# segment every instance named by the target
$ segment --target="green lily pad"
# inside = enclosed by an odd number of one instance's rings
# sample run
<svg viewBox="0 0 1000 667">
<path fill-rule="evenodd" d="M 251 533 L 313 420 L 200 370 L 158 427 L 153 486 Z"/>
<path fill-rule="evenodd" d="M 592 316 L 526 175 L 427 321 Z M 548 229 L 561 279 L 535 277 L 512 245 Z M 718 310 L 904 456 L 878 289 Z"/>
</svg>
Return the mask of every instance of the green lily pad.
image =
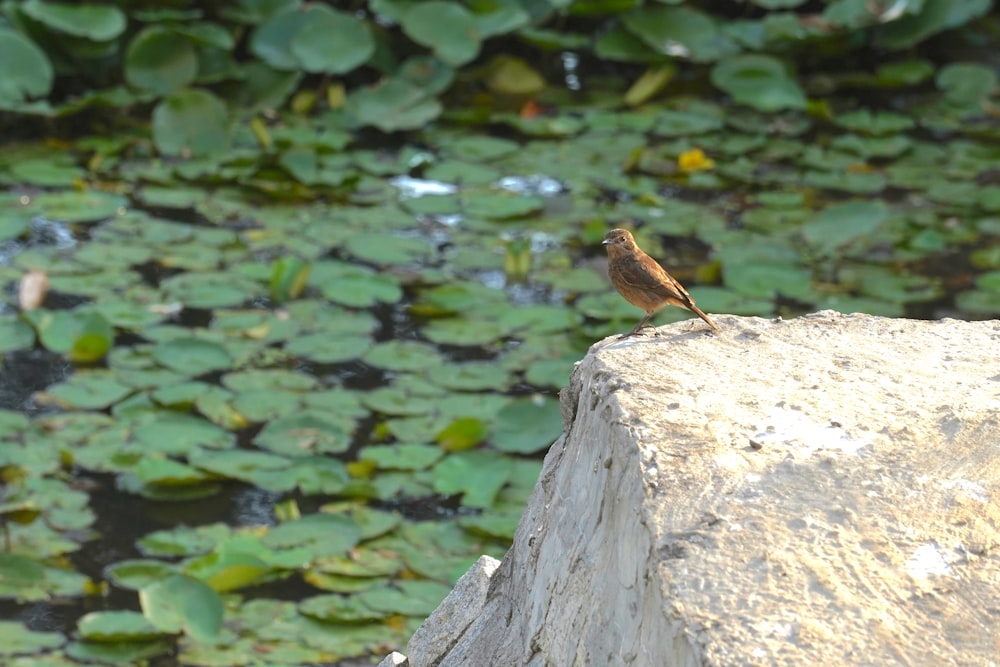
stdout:
<svg viewBox="0 0 1000 667">
<path fill-rule="evenodd" d="M 185 273 L 165 279 L 160 286 L 166 298 L 176 301 L 187 307 L 196 308 L 214 308 L 239 306 L 263 294 L 263 290 L 259 284 L 253 281 L 228 272 L 200 272 L 198 273 Z"/>
<path fill-rule="evenodd" d="M 111 40 L 122 34 L 126 27 L 126 16 L 119 8 L 112 5 L 105 5 L 84 3 L 78 6 L 62 3 L 50 3 L 39 0 L 29 0 L 21 5 L 20 10 L 38 22 L 55 31 L 99 42 Z"/>
<path fill-rule="evenodd" d="M 127 81 L 134 87 L 161 95 L 168 95 L 182 89 L 194 81 L 198 71 L 198 62 L 196 50 L 193 42 L 182 34 L 168 28 L 154 25 L 145 28 L 132 39 L 125 53 L 124 73 Z"/>
<path fill-rule="evenodd" d="M 350 236 L 347 240 L 345 245 L 347 250 L 354 256 L 363 261 L 381 265 L 416 263 L 426 261 L 433 252 L 433 248 L 424 240 L 415 238 L 388 236 L 383 233 L 360 233 Z"/>
<path fill-rule="evenodd" d="M 195 376 L 218 370 L 226 369 L 232 366 L 233 360 L 229 353 L 224 346 L 214 342 L 193 338 L 181 338 L 173 340 L 166 341 L 153 346 L 152 355 L 154 359 L 168 369 L 190 376 Z"/>
<path fill-rule="evenodd" d="M 468 216 L 500 221 L 521 218 L 541 212 L 544 208 L 545 200 L 537 196 L 498 192 L 486 192 L 467 197 L 465 201 L 465 211 Z"/>
<path fill-rule="evenodd" d="M 284 349 L 294 357 L 311 360 L 320 363 L 341 363 L 362 357 L 372 347 L 373 341 L 368 336 L 346 335 L 332 335 L 328 333 L 317 333 L 310 335 L 302 336 L 288 342 Z"/>
<path fill-rule="evenodd" d="M 182 486 L 200 484 L 207 480 L 207 476 L 200 471 L 187 465 L 162 457 L 148 456 L 141 459 L 135 469 L 135 475 L 141 483 L 148 485 L 175 486 Z"/>
<path fill-rule="evenodd" d="M 500 490 L 506 483 L 512 473 L 513 467 L 510 459 L 493 452 L 479 451 L 467 451 L 452 454 L 436 464 L 433 470 L 435 492 L 446 494 L 462 494 L 461 502 L 464 506 L 486 508 L 491 506 Z"/>
<path fill-rule="evenodd" d="M 142 614 L 132 611 L 102 611 L 88 613 L 78 620 L 77 627 L 82 639 L 95 642 L 106 642 L 115 643 L 133 641 L 143 641 L 164 636 L 163 632 L 151 624 Z"/>
<path fill-rule="evenodd" d="M 486 423 L 479 419 L 464 417 L 455 420 L 437 435 L 436 440 L 440 447 L 446 451 L 452 452 L 468 450 L 476 446 L 485 439 L 489 431 Z"/>
<path fill-rule="evenodd" d="M 101 191 L 67 191 L 61 192 L 42 193 L 36 196 L 33 206 L 47 218 L 68 223 L 87 224 L 99 222 L 124 211 L 127 203 L 124 197 Z"/>
<path fill-rule="evenodd" d="M 223 604 L 217 593 L 206 584 L 189 576 L 178 574 L 174 574 L 161 581 L 152 584 L 140 590 L 139 599 L 145 618 L 159 630 L 168 633 L 177 633 L 182 631 L 199 641 L 211 642 L 217 638 L 222 627 L 223 611 Z"/>
<path fill-rule="evenodd" d="M 438 351 L 431 345 L 414 341 L 393 340 L 377 344 L 373 347 L 362 357 L 365 362 L 382 369 L 394 371 L 421 371 L 442 364 L 443 360 Z"/>
<path fill-rule="evenodd" d="M 275 453 L 291 456 L 304 456 L 316 453 L 342 453 L 350 447 L 350 433 L 353 423 L 342 424 L 319 410 L 306 410 L 296 414 L 280 418 L 268 423 L 254 439 L 256 445 Z"/>
<path fill-rule="evenodd" d="M 0 60 L 3 64 L 0 88 L 0 103 L 6 108 L 12 105 L 18 105 L 30 98 L 45 96 L 50 92 L 54 76 L 53 67 L 44 51 L 31 40 L 14 30 L 6 29 L 0 32 Z"/>
<path fill-rule="evenodd" d="M 80 370 L 73 374 L 69 379 L 50 388 L 46 393 L 58 402 L 71 408 L 91 410 L 99 410 L 104 409 L 123 399 L 134 391 L 132 387 L 127 386 L 118 382 L 113 373 L 103 370 Z"/>
<path fill-rule="evenodd" d="M 60 633 L 52 632 L 38 632 L 30 630 L 22 623 L 13 621 L 0 621 L 0 655 L 9 656 L 40 653 L 44 651 L 57 648 L 63 645 L 66 640 Z"/>
<path fill-rule="evenodd" d="M 373 462 L 381 470 L 422 470 L 427 469 L 443 457 L 444 453 L 440 448 L 429 445 L 413 444 L 396 444 L 392 445 L 370 445 L 363 448 L 360 454 L 360 460 Z"/>
<path fill-rule="evenodd" d="M 262 539 L 263 544 L 274 549 L 288 549 L 294 547 L 307 547 L 313 557 L 332 556 L 342 556 L 360 541 L 360 531 L 356 523 L 350 517 L 336 514 L 316 513 L 272 527 Z"/>
<path fill-rule="evenodd" d="M 151 641 L 112 643 L 80 641 L 75 641 L 68 643 L 64 652 L 75 660 L 86 664 L 93 663 L 99 663 L 115 665 L 128 665 L 141 664 L 159 656 L 167 654 L 172 648 L 172 643 L 165 640 L 155 640 Z"/>
<path fill-rule="evenodd" d="M 838 115 L 834 118 L 835 122 L 845 128 L 864 133 L 878 135 L 888 134 L 913 129 L 914 121 L 908 116 L 896 113 L 883 111 L 873 112 L 867 109 L 862 109 Z"/>
<path fill-rule="evenodd" d="M 347 99 L 346 109 L 359 124 L 372 125 L 386 132 L 421 128 L 426 124 L 439 116 L 442 111 L 442 104 L 424 88 L 401 78 L 391 78 L 374 87 L 362 88 L 354 91 Z"/>
<path fill-rule="evenodd" d="M 334 10 L 322 5 L 307 7 L 299 28 L 294 34 L 288 47 L 290 52 L 305 71 L 341 74 L 349 72 L 367 62 L 374 52 L 376 46 L 367 23 L 350 14 Z M 338 39 L 330 39 L 330 35 L 337 35 Z"/>
<path fill-rule="evenodd" d="M 563 423 L 558 401 L 546 397 L 538 396 L 513 399 L 498 413 L 491 440 L 493 446 L 501 451 L 511 453 L 535 453 L 550 446 L 554 440 L 562 434 Z"/>
<path fill-rule="evenodd" d="M 152 119 L 154 140 L 159 151 L 167 155 L 184 155 L 203 156 L 224 151 L 229 145 L 228 111 L 220 99 L 208 91 L 199 89 L 185 89 L 174 93 L 160 102 L 154 109 Z"/>
<path fill-rule="evenodd" d="M 416 43 L 429 47 L 442 62 L 455 67 L 471 62 L 479 53 L 481 42 L 476 22 L 472 14 L 462 4 L 440 0 L 430 0 L 412 5 L 401 14 L 399 21 L 404 32 Z"/>
<path fill-rule="evenodd" d="M 399 613 L 420 618 L 424 618 L 434 611 L 450 591 L 450 587 L 441 583 L 429 581 L 401 581 L 391 586 L 371 589 L 361 593 L 355 598 L 359 603 L 372 610 L 389 614 Z"/>
<path fill-rule="evenodd" d="M 463 391 L 479 391 L 483 390 L 502 391 L 510 384 L 511 378 L 509 373 L 495 364 L 488 362 L 467 362 L 459 364 L 450 363 L 432 367 L 427 370 L 427 378 L 432 382 L 444 388 Z"/>
<path fill-rule="evenodd" d="M 6 316 L 0 316 L 0 354 L 21 349 L 29 349 L 34 345 L 35 339 L 35 333 L 31 326 L 16 317 Z"/>
<path fill-rule="evenodd" d="M 313 596 L 299 604 L 299 611 L 305 615 L 326 622 L 353 623 L 379 620 L 385 618 L 390 612 L 376 611 L 365 605 L 362 601 L 355 598 L 332 594 Z"/>
<path fill-rule="evenodd" d="M 116 586 L 133 590 L 138 590 L 164 578 L 169 575 L 176 572 L 176 566 L 159 560 L 145 559 L 132 559 L 115 562 L 106 567 L 103 575 Z"/>
<path fill-rule="evenodd" d="M 805 240 L 825 254 L 832 255 L 849 244 L 872 235 L 887 218 L 889 214 L 888 206 L 878 201 L 852 201 L 830 206 L 823 210 L 811 221 L 802 227 L 802 232 Z"/>
<path fill-rule="evenodd" d="M 785 109 L 804 109 L 806 105 L 806 96 L 796 82 L 788 73 L 783 63 L 774 57 L 765 55 L 745 54 L 727 58 L 714 66 L 711 73 L 712 83 L 731 96 L 737 102 L 767 112 L 779 111 Z"/>
<path fill-rule="evenodd" d="M 718 26 L 716 22 L 710 15 L 685 6 L 674 7 L 650 6 L 624 13 L 621 18 L 624 26 L 650 48 L 664 55 L 692 60 L 696 62 L 710 62 L 738 52 L 739 48 Z"/>
<path fill-rule="evenodd" d="M 371 307 L 378 303 L 394 303 L 401 299 L 403 294 L 398 281 L 390 275 L 377 273 L 367 268 L 339 262 L 325 261 L 314 264 L 310 277 L 310 284 L 320 290 L 324 297 L 342 305 L 361 308 Z"/>
<path fill-rule="evenodd" d="M 156 418 L 134 428 L 133 437 L 147 452 L 157 452 L 167 455 L 185 455 L 192 447 L 199 446 L 220 449 L 231 447 L 234 443 L 234 436 L 227 431 L 199 416 L 165 410 L 154 413 Z"/>
</svg>

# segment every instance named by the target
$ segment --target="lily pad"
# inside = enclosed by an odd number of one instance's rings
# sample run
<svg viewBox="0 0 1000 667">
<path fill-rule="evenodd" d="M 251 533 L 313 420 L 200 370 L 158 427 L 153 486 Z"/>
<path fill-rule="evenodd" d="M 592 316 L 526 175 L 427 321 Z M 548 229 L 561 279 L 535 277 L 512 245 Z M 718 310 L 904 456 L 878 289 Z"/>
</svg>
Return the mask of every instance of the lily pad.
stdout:
<svg viewBox="0 0 1000 667">
<path fill-rule="evenodd" d="M 553 441 L 561 435 L 563 426 L 562 417 L 558 402 L 548 397 L 537 396 L 512 399 L 498 414 L 491 439 L 492 445 L 503 452 L 535 453 L 551 445 Z"/>
<path fill-rule="evenodd" d="M 420 470 L 427 469 L 443 457 L 444 453 L 440 448 L 429 445 L 411 444 L 397 444 L 393 445 L 370 445 L 364 448 L 360 455 L 360 460 L 373 462 L 380 470 Z"/>
<path fill-rule="evenodd" d="M 806 97 L 796 82 L 788 73 L 784 64 L 773 56 L 750 54 L 732 56 L 720 62 L 712 69 L 711 76 L 712 82 L 738 102 L 766 112 L 772 112 L 787 109 L 804 109 L 806 105 Z"/>
<path fill-rule="evenodd" d="M 58 402 L 71 408 L 95 410 L 104 409 L 121 400 L 133 392 L 133 388 L 118 382 L 113 373 L 103 370 L 76 371 L 67 381 L 56 385 L 47 390 L 47 394 Z"/>
<path fill-rule="evenodd" d="M 38 632 L 30 630 L 23 624 L 18 621 L 0 621 L 0 655 L 9 656 L 38 653 L 60 647 L 66 642 L 65 637 L 59 633 L 53 632 Z"/>
<path fill-rule="evenodd" d="M 163 636 L 164 632 L 153 626 L 141 613 L 130 611 L 101 611 L 88 613 L 78 620 L 77 625 L 81 638 L 88 641 L 115 643 L 133 641 L 143 641 Z"/>
<path fill-rule="evenodd" d="M 441 0 L 431 0 L 411 5 L 399 18 L 403 31 L 414 41 L 430 48 L 441 61 L 453 66 L 459 66 L 471 61 L 478 55 L 481 43 L 476 23 L 471 13 L 462 4 Z"/>
<path fill-rule="evenodd" d="M 152 584 L 140 590 L 139 598 L 145 618 L 159 630 L 168 633 L 177 633 L 182 631 L 199 641 L 211 642 L 217 638 L 222 626 L 223 604 L 217 593 L 206 584 L 191 577 L 179 574 L 174 574 L 161 581 Z"/>
<path fill-rule="evenodd" d="M 154 140 L 159 151 L 167 155 L 203 156 L 224 151 L 229 145 L 228 113 L 224 103 L 209 91 L 198 89 L 185 89 L 174 93 L 157 104 L 152 116 Z"/>
<path fill-rule="evenodd" d="M 884 203 L 877 201 L 853 201 L 834 205 L 823 210 L 811 221 L 802 227 L 802 232 L 805 240 L 825 254 L 832 255 L 846 246 L 860 239 L 866 238 L 873 234 L 887 218 L 889 213 L 888 207 Z"/>
<path fill-rule="evenodd" d="M 464 506 L 486 508 L 491 506 L 500 490 L 508 480 L 513 470 L 513 465 L 510 459 L 493 452 L 477 451 L 467 451 L 452 454 L 441 461 L 433 468 L 435 492 L 446 494 L 462 494 L 461 502 Z"/>
<path fill-rule="evenodd" d="M 176 372 L 190 376 L 197 376 L 208 372 L 225 369 L 232 366 L 233 360 L 226 348 L 221 344 L 195 338 L 180 338 L 160 343 L 153 347 L 152 352 L 153 358 L 165 367 Z"/>
</svg>

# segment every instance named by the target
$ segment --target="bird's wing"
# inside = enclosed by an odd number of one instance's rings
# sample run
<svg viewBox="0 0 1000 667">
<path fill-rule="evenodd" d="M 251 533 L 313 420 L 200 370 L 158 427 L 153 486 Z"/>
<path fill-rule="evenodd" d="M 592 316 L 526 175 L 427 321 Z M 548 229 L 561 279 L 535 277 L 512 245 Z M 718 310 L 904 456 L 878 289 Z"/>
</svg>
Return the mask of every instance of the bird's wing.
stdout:
<svg viewBox="0 0 1000 667">
<path fill-rule="evenodd" d="M 630 286 L 656 295 L 665 300 L 669 299 L 678 302 L 678 305 L 689 308 L 694 305 L 694 301 L 682 285 L 665 271 L 655 260 L 649 257 L 649 262 L 642 263 L 638 257 L 629 259 L 617 273 L 620 280 Z"/>
</svg>

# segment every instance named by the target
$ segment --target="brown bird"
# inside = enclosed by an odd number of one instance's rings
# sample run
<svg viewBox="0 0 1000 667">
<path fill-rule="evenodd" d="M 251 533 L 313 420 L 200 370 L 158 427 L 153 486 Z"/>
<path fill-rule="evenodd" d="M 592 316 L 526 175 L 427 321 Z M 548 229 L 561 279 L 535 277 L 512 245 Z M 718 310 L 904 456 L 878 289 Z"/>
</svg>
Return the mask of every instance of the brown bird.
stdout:
<svg viewBox="0 0 1000 667">
<path fill-rule="evenodd" d="M 655 312 L 668 305 L 682 307 L 695 313 L 715 330 L 720 329 L 709 317 L 696 306 L 694 300 L 679 282 L 672 277 L 652 258 L 637 246 L 631 233 L 623 229 L 613 229 L 607 233 L 602 243 L 607 249 L 609 259 L 608 270 L 609 277 L 616 290 L 631 304 L 646 311 L 646 315 L 626 337 L 638 333 L 647 323 Z"/>
</svg>

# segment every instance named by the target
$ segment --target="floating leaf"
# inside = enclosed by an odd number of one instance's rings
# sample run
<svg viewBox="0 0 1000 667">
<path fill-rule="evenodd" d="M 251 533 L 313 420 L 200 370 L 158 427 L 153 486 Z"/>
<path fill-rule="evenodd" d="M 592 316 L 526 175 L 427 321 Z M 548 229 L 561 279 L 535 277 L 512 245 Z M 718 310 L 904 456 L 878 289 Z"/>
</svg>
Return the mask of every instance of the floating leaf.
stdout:
<svg viewBox="0 0 1000 667">
<path fill-rule="evenodd" d="M 774 57 L 765 55 L 746 54 L 730 57 L 720 62 L 713 67 L 711 74 L 712 83 L 731 96 L 735 101 L 766 112 L 772 112 L 787 109 L 804 109 L 806 105 L 806 97 L 794 79 L 789 76 L 783 63 Z"/>
<path fill-rule="evenodd" d="M 299 610 L 303 615 L 315 618 L 327 622 L 353 623 L 379 620 L 394 612 L 374 610 L 367 606 L 360 599 L 333 594 L 314 596 L 300 603 Z"/>
<path fill-rule="evenodd" d="M 437 435 L 436 440 L 442 449 L 451 452 L 464 451 L 474 447 L 485 439 L 489 430 L 487 426 L 482 420 L 471 418 L 459 418 L 454 421 Z"/>
<path fill-rule="evenodd" d="M 349 237 L 345 245 L 348 251 L 360 260 L 382 265 L 391 264 L 402 264 L 426 261 L 433 251 L 432 247 L 425 241 L 415 238 L 388 236 L 383 233 L 358 233 Z"/>
<path fill-rule="evenodd" d="M 869 236 L 886 220 L 889 212 L 887 206 L 879 201 L 853 201 L 830 206 L 823 210 L 811 221 L 802 227 L 802 232 L 806 241 L 820 250 L 825 254 L 832 255 L 838 250 L 859 239 Z"/>
<path fill-rule="evenodd" d="M 641 39 L 647 46 L 664 55 L 688 59 L 698 62 L 714 61 L 738 51 L 738 47 L 726 34 L 719 29 L 714 19 L 708 14 L 686 7 L 670 7 L 648 6 L 623 14 L 622 21 L 627 30 Z"/>
<path fill-rule="evenodd" d="M 197 74 L 198 64 L 197 54 L 192 41 L 179 33 L 168 28 L 157 26 L 149 26 L 137 34 L 130 43 L 125 55 L 124 74 L 127 81 L 135 87 L 162 95 L 168 95 L 181 89 L 193 82 Z"/>
<path fill-rule="evenodd" d="M 440 448 L 428 445 L 410 444 L 396 444 L 394 445 L 370 445 L 362 449 L 360 456 L 360 460 L 374 462 L 379 470 L 422 470 L 428 468 L 442 458 L 444 454 Z"/>
<path fill-rule="evenodd" d="M 492 444 L 501 451 L 515 453 L 534 453 L 548 447 L 562 433 L 563 423 L 558 401 L 544 397 L 524 397 L 511 400 L 498 414 L 491 439 Z"/>
<path fill-rule="evenodd" d="M 303 411 L 298 414 L 284 417 L 269 422 L 254 440 L 255 444 L 276 453 L 292 456 L 301 456 L 317 453 L 338 453 L 346 451 L 350 445 L 350 433 L 353 423 L 339 424 L 332 418 L 317 411 Z"/>
<path fill-rule="evenodd" d="M 22 623 L 14 621 L 5 620 L 0 622 L 0 655 L 7 656 L 14 656 L 24 654 L 34 654 L 57 648 L 64 644 L 66 640 L 62 634 L 55 632 L 39 632 L 30 630 Z M 0 572 L 4 569 L 0 563 Z"/>
<path fill-rule="evenodd" d="M 152 355 L 155 360 L 168 369 L 190 376 L 196 376 L 213 371 L 226 369 L 232 366 L 233 361 L 226 348 L 215 342 L 193 338 L 181 338 L 157 344 L 152 350 Z"/>
<path fill-rule="evenodd" d="M 144 559 L 132 559 L 119 561 L 111 564 L 105 568 L 104 576 L 115 585 L 126 589 L 138 590 L 164 578 L 177 571 L 175 566 L 160 560 Z"/>
<path fill-rule="evenodd" d="M 400 581 L 392 586 L 372 589 L 360 593 L 356 598 L 360 603 L 373 610 L 388 613 L 399 613 L 420 618 L 424 618 L 434 611 L 450 591 L 450 587 L 437 582 L 425 581 Z"/>
<path fill-rule="evenodd" d="M 442 364 L 442 358 L 435 348 L 427 344 L 414 341 L 396 340 L 390 340 L 376 345 L 363 356 L 364 361 L 374 366 L 388 370 L 399 371 L 420 371 Z"/>
<path fill-rule="evenodd" d="M 163 632 L 151 624 L 144 615 L 133 611 L 102 611 L 88 613 L 80 618 L 76 624 L 81 637 L 88 641 L 115 643 L 133 641 L 143 641 L 163 636 Z"/>
<path fill-rule="evenodd" d="M 35 333 L 31 326 L 25 322 L 14 317 L 6 316 L 0 316 L 0 354 L 21 349 L 29 349 L 34 345 L 35 337 Z"/>
<path fill-rule="evenodd" d="M 174 574 L 161 581 L 152 584 L 140 590 L 139 598 L 143 613 L 152 625 L 163 632 L 176 633 L 183 631 L 198 641 L 211 642 L 217 638 L 222 625 L 223 611 L 223 604 L 217 593 L 205 583 L 186 575 Z"/>
<path fill-rule="evenodd" d="M 500 490 L 508 480 L 513 469 L 513 465 L 510 459 L 493 452 L 475 451 L 453 453 L 434 466 L 434 488 L 438 493 L 449 494 L 462 494 L 461 504 L 471 507 L 487 508 L 491 506 Z"/>
<path fill-rule="evenodd" d="M 356 523 L 348 516 L 324 513 L 316 513 L 272 527 L 262 539 L 263 544 L 274 549 L 288 549 L 294 547 L 307 547 L 314 557 L 343 555 L 360 541 L 360 531 Z"/>
<path fill-rule="evenodd" d="M 0 30 L 0 106 L 7 108 L 31 98 L 45 96 L 51 91 L 54 75 L 53 68 L 44 51 L 33 42 L 14 30 L 5 28 Z"/>
<path fill-rule="evenodd" d="M 478 55 L 481 41 L 475 21 L 471 13 L 463 6 L 455 2 L 447 2 L 443 0 L 429 0 L 411 5 L 400 17 L 400 23 L 403 30 L 413 41 L 430 48 L 441 61 L 453 66 L 459 66 L 470 62 Z"/>
<path fill-rule="evenodd" d="M 321 5 L 313 5 L 306 10 L 300 26 L 290 41 L 289 49 L 304 71 L 337 74 L 350 72 L 368 61 L 375 51 L 375 42 L 367 24 L 351 14 L 337 11 Z"/>
<path fill-rule="evenodd" d="M 63 191 L 38 194 L 33 204 L 46 218 L 71 223 L 89 224 L 99 222 L 125 210 L 126 200 L 122 196 L 100 191 Z"/>
<path fill-rule="evenodd" d="M 72 408 L 95 410 L 104 409 L 121 400 L 134 391 L 131 387 L 122 384 L 117 381 L 112 373 L 102 370 L 76 371 L 67 381 L 50 388 L 47 393 L 60 403 Z"/>
<path fill-rule="evenodd" d="M 180 90 L 159 102 L 153 112 L 152 120 L 154 140 L 158 150 L 167 155 L 185 155 L 202 156 L 220 152 L 226 149 L 229 143 L 228 114 L 224 103 L 209 91 L 199 90 Z"/>
<path fill-rule="evenodd" d="M 118 37 L 126 29 L 126 16 L 117 6 L 83 3 L 78 6 L 66 3 L 56 3 L 39 0 L 28 0 L 21 5 L 20 10 L 32 18 L 55 31 L 96 41 L 107 41 Z"/>
</svg>

